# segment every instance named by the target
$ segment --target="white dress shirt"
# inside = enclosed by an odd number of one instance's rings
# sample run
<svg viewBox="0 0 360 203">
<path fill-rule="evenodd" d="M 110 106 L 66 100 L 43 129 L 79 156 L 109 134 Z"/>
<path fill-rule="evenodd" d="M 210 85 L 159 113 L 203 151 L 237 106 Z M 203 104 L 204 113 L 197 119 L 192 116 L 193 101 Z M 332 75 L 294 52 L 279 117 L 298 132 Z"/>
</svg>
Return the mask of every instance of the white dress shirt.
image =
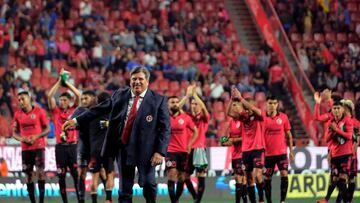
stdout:
<svg viewBox="0 0 360 203">
<path fill-rule="evenodd" d="M 131 90 L 131 97 L 128 104 L 126 116 L 125 123 L 125 126 L 132 106 L 136 96 Z M 138 110 L 140 106 L 147 91 L 147 88 L 144 92 L 139 95 L 140 97 L 137 103 L 136 110 Z"/>
</svg>

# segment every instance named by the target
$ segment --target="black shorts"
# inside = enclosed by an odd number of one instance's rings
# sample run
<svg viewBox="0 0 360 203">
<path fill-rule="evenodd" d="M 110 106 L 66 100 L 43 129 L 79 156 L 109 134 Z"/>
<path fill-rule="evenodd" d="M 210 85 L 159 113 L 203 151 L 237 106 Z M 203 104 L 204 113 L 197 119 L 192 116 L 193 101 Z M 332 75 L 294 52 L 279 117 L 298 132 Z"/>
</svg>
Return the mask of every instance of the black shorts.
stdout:
<svg viewBox="0 0 360 203">
<path fill-rule="evenodd" d="M 352 155 L 345 155 L 337 157 L 332 157 L 331 169 L 333 173 L 334 176 L 338 176 L 340 174 L 345 174 L 349 175 L 350 173 L 350 168 L 352 159 Z"/>
<path fill-rule="evenodd" d="M 275 168 L 276 164 L 280 171 L 285 170 L 287 171 L 288 169 L 289 162 L 287 156 L 287 154 L 282 154 L 284 155 L 270 156 L 265 157 L 265 169 L 266 167 L 265 175 L 268 176 L 268 177 L 273 175 Z"/>
<path fill-rule="evenodd" d="M 194 148 L 193 148 L 190 153 L 188 157 L 190 158 L 188 158 L 187 169 L 187 173 L 190 174 L 194 174 L 192 173 L 196 170 L 197 173 L 206 172 L 207 172 L 207 168 L 203 168 L 195 167 L 193 162 L 194 152 Z"/>
<path fill-rule="evenodd" d="M 357 158 L 353 156 L 352 160 L 351 161 L 350 173 L 350 177 L 356 177 L 357 175 L 357 170 L 358 172 L 357 165 L 358 167 L 357 162 Z"/>
<path fill-rule="evenodd" d="M 244 176 L 244 171 L 245 167 L 241 158 L 237 159 L 233 159 L 232 162 L 232 167 L 234 175 L 237 175 Z"/>
<path fill-rule="evenodd" d="M 88 165 L 90 161 L 90 147 L 89 143 L 85 142 L 81 139 L 78 140 L 77 149 L 77 163 L 79 167 L 84 168 L 88 167 Z"/>
<path fill-rule="evenodd" d="M 92 155 L 89 164 L 89 168 L 90 172 L 95 173 L 99 172 L 102 167 L 104 168 L 106 172 L 110 172 L 114 171 L 114 162 L 113 158 L 108 158 L 102 157 L 101 158 L 100 153 Z"/>
<path fill-rule="evenodd" d="M 188 159 L 188 153 L 184 152 L 169 152 L 168 151 L 167 156 L 165 159 L 166 169 L 168 170 L 174 168 L 175 168 L 179 171 L 184 172 L 186 172 Z"/>
<path fill-rule="evenodd" d="M 26 173 L 29 173 L 33 171 L 34 166 L 36 166 L 37 169 L 44 169 L 45 167 L 45 149 L 36 149 L 34 150 L 30 150 L 22 151 L 22 171 Z"/>
<path fill-rule="evenodd" d="M 66 174 L 67 170 L 68 167 L 72 172 L 77 169 L 77 144 L 75 143 L 73 144 L 57 144 L 55 147 L 55 152 L 57 169 L 57 173 L 58 175 L 62 175 Z"/>
<path fill-rule="evenodd" d="M 250 172 L 253 171 L 254 168 L 257 168 L 262 169 L 264 166 L 264 150 L 255 150 L 251 151 L 243 152 L 243 153 L 242 157 L 246 172 Z"/>
</svg>

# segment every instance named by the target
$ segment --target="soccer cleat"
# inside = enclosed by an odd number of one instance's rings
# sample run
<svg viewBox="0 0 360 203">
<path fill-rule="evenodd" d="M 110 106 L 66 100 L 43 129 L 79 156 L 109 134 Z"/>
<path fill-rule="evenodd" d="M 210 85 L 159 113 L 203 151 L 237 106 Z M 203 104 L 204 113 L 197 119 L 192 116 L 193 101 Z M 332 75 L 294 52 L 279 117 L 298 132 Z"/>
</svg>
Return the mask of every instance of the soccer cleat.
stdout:
<svg viewBox="0 0 360 203">
<path fill-rule="evenodd" d="M 322 200 L 317 200 L 317 202 L 315 203 L 328 203 L 328 201 L 324 199 Z"/>
</svg>

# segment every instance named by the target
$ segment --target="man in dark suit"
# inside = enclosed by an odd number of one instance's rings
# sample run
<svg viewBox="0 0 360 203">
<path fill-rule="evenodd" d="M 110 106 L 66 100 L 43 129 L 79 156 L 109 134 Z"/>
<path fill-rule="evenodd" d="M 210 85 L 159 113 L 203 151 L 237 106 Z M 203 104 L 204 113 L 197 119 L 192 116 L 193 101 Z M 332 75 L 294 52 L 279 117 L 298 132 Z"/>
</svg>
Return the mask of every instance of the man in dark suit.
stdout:
<svg viewBox="0 0 360 203">
<path fill-rule="evenodd" d="M 170 119 L 166 99 L 148 88 L 150 75 L 147 69 L 140 67 L 136 67 L 131 71 L 130 88 L 120 89 L 114 92 L 111 98 L 99 104 L 80 116 L 66 122 L 63 127 L 65 129 L 79 125 L 80 127 L 88 125 L 90 121 L 105 114 L 110 112 L 110 121 L 108 130 L 104 142 L 102 150 L 102 156 L 116 158 L 119 170 L 119 203 L 132 203 L 132 188 L 134 183 L 135 167 L 137 167 L 139 172 L 139 184 L 143 188 L 143 195 L 148 203 L 156 202 L 156 193 L 155 166 L 161 164 L 164 156 L 166 155 L 170 132 Z"/>
</svg>

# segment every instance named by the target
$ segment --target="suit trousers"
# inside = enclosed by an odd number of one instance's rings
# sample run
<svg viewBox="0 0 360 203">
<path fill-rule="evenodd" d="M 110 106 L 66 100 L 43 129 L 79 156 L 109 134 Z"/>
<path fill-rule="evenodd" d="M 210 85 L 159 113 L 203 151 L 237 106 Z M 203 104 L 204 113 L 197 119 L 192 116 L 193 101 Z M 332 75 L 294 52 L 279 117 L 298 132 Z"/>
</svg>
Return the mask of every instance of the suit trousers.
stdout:
<svg viewBox="0 0 360 203">
<path fill-rule="evenodd" d="M 127 163 L 127 153 L 126 146 L 123 146 L 120 150 L 117 158 L 117 162 L 119 171 L 119 196 L 118 203 L 132 203 L 133 190 L 132 189 L 134 184 L 135 172 L 135 166 L 129 165 Z M 155 178 L 155 167 L 150 166 L 144 171 L 142 171 L 144 167 L 138 167 L 139 173 L 144 174 L 144 178 L 143 195 L 146 200 L 146 203 L 156 203 L 156 196 L 157 186 Z"/>
</svg>

